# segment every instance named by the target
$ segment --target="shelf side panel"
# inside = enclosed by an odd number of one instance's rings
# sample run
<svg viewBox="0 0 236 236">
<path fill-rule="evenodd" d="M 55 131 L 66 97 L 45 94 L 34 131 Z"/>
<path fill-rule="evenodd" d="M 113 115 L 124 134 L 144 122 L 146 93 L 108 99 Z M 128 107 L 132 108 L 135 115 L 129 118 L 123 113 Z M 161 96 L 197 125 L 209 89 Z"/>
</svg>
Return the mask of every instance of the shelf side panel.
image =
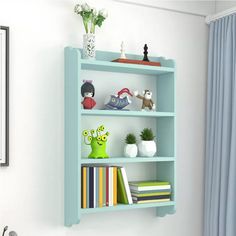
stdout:
<svg viewBox="0 0 236 236">
<path fill-rule="evenodd" d="M 64 199 L 65 218 L 64 218 L 66 226 L 71 226 L 80 222 L 80 208 L 81 202 L 80 187 L 81 169 L 78 156 L 79 156 L 80 144 L 79 139 L 80 127 L 80 108 L 78 96 L 80 91 L 79 86 L 80 63 L 79 61 L 81 57 L 79 51 L 75 49 L 69 48 L 65 48 L 65 103 L 65 112 L 64 110 L 65 118 L 65 164 L 64 183 L 65 185 L 64 190 L 65 194 Z"/>
<path fill-rule="evenodd" d="M 171 186 L 171 201 L 176 202 L 176 177 L 175 173 L 176 167 L 176 163 L 175 162 L 171 162 L 167 163 L 168 162 L 162 162 L 157 165 L 157 179 L 170 182 Z M 163 217 L 164 216 L 168 214 L 174 214 L 176 210 L 175 207 L 175 203 L 173 206 L 169 206 L 161 209 L 157 209 L 157 216 Z"/>
</svg>

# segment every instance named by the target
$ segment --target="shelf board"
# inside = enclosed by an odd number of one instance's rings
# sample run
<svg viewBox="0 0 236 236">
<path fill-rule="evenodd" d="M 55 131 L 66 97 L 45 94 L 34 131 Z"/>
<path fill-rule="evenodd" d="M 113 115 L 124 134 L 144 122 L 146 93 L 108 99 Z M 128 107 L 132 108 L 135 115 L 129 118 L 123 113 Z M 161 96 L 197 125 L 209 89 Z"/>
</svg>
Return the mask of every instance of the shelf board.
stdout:
<svg viewBox="0 0 236 236">
<path fill-rule="evenodd" d="M 82 208 L 81 211 L 82 214 L 94 213 L 101 212 L 117 211 L 122 210 L 138 209 L 143 208 L 159 207 L 168 206 L 174 206 L 175 204 L 175 202 L 173 201 L 168 201 L 166 202 L 150 203 L 138 204 L 134 204 L 130 205 L 126 204 L 119 204 L 115 206 L 106 207 L 98 208 Z"/>
<path fill-rule="evenodd" d="M 168 73 L 172 73 L 174 72 L 174 68 L 169 67 L 157 66 L 141 65 L 135 64 L 129 64 L 114 62 L 107 61 L 95 60 L 81 59 L 81 68 L 85 70 L 94 70 L 98 71 L 115 72 L 125 73 L 140 74 L 155 75 L 159 75 Z"/>
<path fill-rule="evenodd" d="M 126 163 L 140 163 L 157 162 L 174 162 L 176 158 L 172 157 L 132 157 L 134 158 L 126 157 L 112 157 L 110 158 L 98 159 L 86 158 L 82 158 L 81 160 L 81 164 L 109 164 Z"/>
<path fill-rule="evenodd" d="M 145 111 L 135 111 L 117 110 L 93 110 L 81 109 L 81 113 L 82 115 L 93 116 L 112 116 L 131 117 L 174 117 L 176 113 L 172 112 L 155 112 L 149 111 L 151 112 Z"/>
</svg>

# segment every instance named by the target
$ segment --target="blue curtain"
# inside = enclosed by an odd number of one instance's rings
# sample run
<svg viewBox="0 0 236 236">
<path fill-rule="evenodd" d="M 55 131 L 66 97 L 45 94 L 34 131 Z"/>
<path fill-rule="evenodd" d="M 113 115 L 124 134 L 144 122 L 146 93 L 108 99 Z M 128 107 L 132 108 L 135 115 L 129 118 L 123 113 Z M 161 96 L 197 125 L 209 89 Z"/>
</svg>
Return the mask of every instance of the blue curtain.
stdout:
<svg viewBox="0 0 236 236">
<path fill-rule="evenodd" d="M 208 64 L 207 113 L 206 136 L 205 183 L 204 227 L 204 236 L 236 236 L 236 13 L 218 20 L 210 24 Z"/>
</svg>

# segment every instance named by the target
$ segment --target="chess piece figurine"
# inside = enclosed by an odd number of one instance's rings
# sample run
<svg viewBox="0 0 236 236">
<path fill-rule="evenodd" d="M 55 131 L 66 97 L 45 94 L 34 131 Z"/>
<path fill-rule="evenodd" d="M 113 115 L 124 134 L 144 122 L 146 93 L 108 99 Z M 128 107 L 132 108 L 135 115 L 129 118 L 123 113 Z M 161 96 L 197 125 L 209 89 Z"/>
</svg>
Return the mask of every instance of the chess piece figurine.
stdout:
<svg viewBox="0 0 236 236">
<path fill-rule="evenodd" d="M 9 236 L 17 236 L 17 233 L 15 231 L 11 231 L 10 233 L 9 231 Z"/>
<path fill-rule="evenodd" d="M 2 236 L 4 236 L 6 231 L 8 230 L 8 226 L 5 226 L 3 230 Z"/>
<path fill-rule="evenodd" d="M 92 81 L 86 80 L 82 81 L 85 83 L 81 86 L 81 94 L 84 99 L 81 103 L 82 104 L 84 109 L 92 109 L 96 104 L 95 100 L 93 98 L 95 93 L 95 89 L 92 83 Z"/>
<path fill-rule="evenodd" d="M 148 56 L 147 57 L 148 53 L 148 47 L 146 43 L 144 46 L 144 56 L 143 61 L 149 61 Z"/>
<path fill-rule="evenodd" d="M 124 47 L 124 43 L 122 40 L 121 47 L 121 51 L 120 49 L 121 53 L 120 59 L 126 59 L 125 51 Z"/>
</svg>

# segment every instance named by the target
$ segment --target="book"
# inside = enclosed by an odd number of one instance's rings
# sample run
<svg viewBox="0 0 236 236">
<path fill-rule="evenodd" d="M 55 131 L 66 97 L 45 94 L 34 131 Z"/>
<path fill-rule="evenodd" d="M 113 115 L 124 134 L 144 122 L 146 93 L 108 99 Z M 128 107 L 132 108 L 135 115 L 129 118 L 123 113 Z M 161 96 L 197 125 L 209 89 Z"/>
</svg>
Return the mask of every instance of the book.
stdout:
<svg viewBox="0 0 236 236">
<path fill-rule="evenodd" d="M 92 167 L 93 169 L 93 179 L 94 177 L 93 186 L 93 208 L 94 208 L 98 207 L 96 205 L 96 199 L 97 195 L 96 197 L 97 184 L 96 169 L 96 167 Z"/>
<path fill-rule="evenodd" d="M 171 190 L 169 187 L 168 189 L 154 190 L 145 191 L 141 191 L 131 190 L 131 193 L 136 194 L 143 194 L 156 193 L 171 192 Z"/>
<path fill-rule="evenodd" d="M 141 197 L 156 196 L 169 195 L 172 193 L 169 191 L 165 192 L 159 192 L 145 193 L 140 192 L 138 193 L 131 192 L 132 198 L 133 196 L 136 197 Z"/>
<path fill-rule="evenodd" d="M 106 206 L 106 167 L 102 167 L 103 173 L 103 199 L 102 206 Z"/>
<path fill-rule="evenodd" d="M 106 170 L 106 206 L 109 206 L 109 168 L 107 165 Z"/>
<path fill-rule="evenodd" d="M 82 208 L 86 208 L 87 206 L 87 198 L 86 193 L 87 195 L 86 182 L 87 176 L 85 175 L 87 175 L 86 171 L 86 167 L 82 167 Z"/>
<path fill-rule="evenodd" d="M 103 168 L 101 167 L 98 168 L 99 174 L 99 197 L 98 206 L 101 207 L 103 206 Z"/>
<path fill-rule="evenodd" d="M 117 205 L 117 167 L 113 167 L 113 205 Z"/>
<path fill-rule="evenodd" d="M 128 203 L 131 204 L 133 203 L 131 195 L 131 193 L 128 181 L 126 172 L 124 167 L 121 167 L 121 171 L 122 175 L 125 188 L 126 194 L 128 199 Z"/>
<path fill-rule="evenodd" d="M 113 206 L 113 167 L 109 167 L 109 206 Z"/>
<path fill-rule="evenodd" d="M 137 204 L 150 203 L 165 202 L 170 201 L 170 199 L 157 199 L 153 200 L 149 200 L 137 201 L 134 200 L 134 203 Z"/>
<path fill-rule="evenodd" d="M 122 175 L 121 170 L 120 168 L 117 168 L 117 201 L 118 203 L 129 204 L 125 189 L 125 188 Z"/>
<path fill-rule="evenodd" d="M 137 181 L 133 182 L 129 182 L 130 187 L 131 191 L 140 191 L 157 190 L 163 190 L 170 189 L 171 187 L 169 183 L 170 182 L 154 181 Z"/>
<path fill-rule="evenodd" d="M 93 167 L 89 167 L 89 208 L 94 208 L 94 172 Z"/>
<path fill-rule="evenodd" d="M 86 208 L 89 208 L 89 167 L 86 167 Z"/>
<path fill-rule="evenodd" d="M 160 196 L 153 196 L 139 197 L 132 197 L 133 200 L 138 201 L 148 200 L 163 199 L 169 199 L 170 197 L 170 195 L 162 195 Z"/>
</svg>

